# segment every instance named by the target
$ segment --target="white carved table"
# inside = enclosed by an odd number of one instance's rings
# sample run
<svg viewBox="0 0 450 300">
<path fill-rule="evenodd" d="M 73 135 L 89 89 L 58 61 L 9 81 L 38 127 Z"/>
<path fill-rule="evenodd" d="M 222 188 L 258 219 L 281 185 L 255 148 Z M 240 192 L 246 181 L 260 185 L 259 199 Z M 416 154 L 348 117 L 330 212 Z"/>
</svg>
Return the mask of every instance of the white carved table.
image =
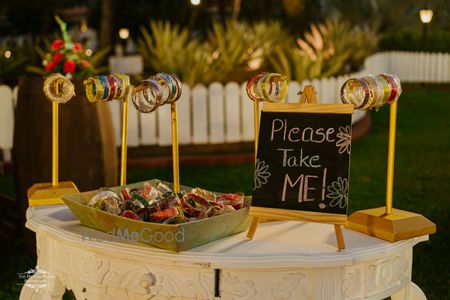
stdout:
<svg viewBox="0 0 450 300">
<path fill-rule="evenodd" d="M 253 299 L 312 299 L 382 299 L 390 296 L 394 299 L 427 299 L 419 287 L 411 282 L 412 256 L 413 246 L 429 237 L 424 236 L 394 243 L 390 243 L 349 230 L 343 230 L 347 249 L 337 253 L 335 242 L 334 225 L 288 221 L 260 224 L 253 241 L 247 241 L 243 233 L 204 245 L 185 252 L 177 253 L 169 252 L 131 241 L 115 241 L 111 235 L 83 227 L 65 205 L 28 208 L 26 227 L 36 232 L 39 272 L 30 278 L 21 291 L 20 299 L 61 299 L 66 288 L 72 290 L 77 298 L 82 300 L 111 299 Z M 43 282 L 43 273 L 46 284 L 36 285 Z"/>
</svg>

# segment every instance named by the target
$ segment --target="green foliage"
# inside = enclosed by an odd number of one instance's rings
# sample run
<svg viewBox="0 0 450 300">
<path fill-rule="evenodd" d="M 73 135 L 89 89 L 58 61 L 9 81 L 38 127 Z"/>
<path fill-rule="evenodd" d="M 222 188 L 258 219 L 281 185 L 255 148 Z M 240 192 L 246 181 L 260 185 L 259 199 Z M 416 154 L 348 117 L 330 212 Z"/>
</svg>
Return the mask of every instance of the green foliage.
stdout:
<svg viewBox="0 0 450 300">
<path fill-rule="evenodd" d="M 261 61 L 260 69 L 264 70 L 269 67 L 269 62 L 267 58 L 272 55 L 275 51 L 275 47 L 287 47 L 291 44 L 292 38 L 286 29 L 282 26 L 280 22 L 276 21 L 268 21 L 266 22 L 261 22 L 253 24 L 252 29 L 253 29 L 252 44 L 251 52 L 253 53 L 252 58 L 253 60 L 258 59 Z"/>
<path fill-rule="evenodd" d="M 138 49 L 151 72 L 167 72 L 177 74 L 181 80 L 191 85 L 199 82 L 208 84 L 214 81 L 225 81 L 236 72 L 245 72 L 250 55 L 249 50 L 251 41 L 248 37 L 249 28 L 246 24 L 229 23 L 225 26 L 214 22 L 212 29 L 207 33 L 208 39 L 204 41 L 189 38 L 190 34 L 188 29 L 182 29 L 176 25 L 172 25 L 168 22 L 150 21 L 150 33 L 145 27 L 141 27 L 142 37 L 137 40 Z"/>
<path fill-rule="evenodd" d="M 419 31 L 407 30 L 403 30 L 401 31 L 390 32 L 381 36 L 380 45 L 380 49 L 385 51 L 392 50 L 415 51 L 440 52 L 450 52 L 450 32 L 441 30 L 433 30 L 429 32 L 426 41 L 423 40 L 423 33 Z"/>
<path fill-rule="evenodd" d="M 359 27 L 352 28 L 350 23 L 329 21 L 320 25 L 311 25 L 311 31 L 304 33 L 304 39 L 299 39 L 295 42 L 280 22 L 273 21 L 251 24 L 229 22 L 225 25 L 214 23 L 212 27 L 207 33 L 207 40 L 189 39 L 189 31 L 169 23 L 150 21 L 150 31 L 141 26 L 142 37 L 138 39 L 138 49 L 151 72 L 168 72 L 177 74 L 184 81 L 191 85 L 198 83 L 208 84 L 214 81 L 226 82 L 232 80 L 243 82 L 255 73 L 268 70 L 274 70 L 284 74 L 290 79 L 300 80 L 339 74 L 346 71 L 359 68 L 366 57 L 374 51 L 377 45 L 378 38 L 372 30 L 364 30 Z"/>
<path fill-rule="evenodd" d="M 168 22 L 164 23 L 161 21 L 151 21 L 150 24 L 151 33 L 142 25 L 141 30 L 142 37 L 137 40 L 138 50 L 151 69 L 156 70 L 160 70 L 165 72 L 174 73 L 181 75 L 181 67 L 179 62 L 185 59 L 184 54 L 190 53 L 192 48 L 196 46 L 194 41 L 189 41 L 189 31 L 186 29 L 182 29 L 177 25 L 172 25 Z"/>
<path fill-rule="evenodd" d="M 245 73 L 252 54 L 251 44 L 252 40 L 252 34 L 251 29 L 247 24 L 230 22 L 225 26 L 219 23 L 213 23 L 212 30 L 208 31 L 208 38 L 205 44 L 210 51 L 212 60 L 206 70 L 205 75 L 207 75 L 207 82 L 218 81 L 228 81 L 233 75 L 233 73 L 240 74 Z M 219 70 L 221 71 L 210 74 L 209 70 Z"/>
<path fill-rule="evenodd" d="M 378 38 L 375 32 L 371 30 L 358 27 L 352 27 L 349 22 L 343 21 L 334 21 L 328 20 L 325 24 L 313 25 L 310 26 L 310 31 L 304 33 L 304 37 L 296 39 L 296 42 L 289 45 L 277 46 L 273 54 L 268 56 L 270 63 L 274 70 L 285 75 L 291 80 L 295 80 L 299 81 L 321 77 L 327 77 L 337 75 L 357 69 L 363 64 L 364 59 L 375 51 L 377 47 Z"/>
</svg>

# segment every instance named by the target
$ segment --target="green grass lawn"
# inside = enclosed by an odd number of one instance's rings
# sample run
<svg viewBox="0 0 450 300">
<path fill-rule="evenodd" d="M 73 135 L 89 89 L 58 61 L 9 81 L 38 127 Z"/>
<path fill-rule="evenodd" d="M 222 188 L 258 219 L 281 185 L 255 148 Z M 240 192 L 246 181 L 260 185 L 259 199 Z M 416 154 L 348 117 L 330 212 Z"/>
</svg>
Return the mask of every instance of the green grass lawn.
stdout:
<svg viewBox="0 0 450 300">
<path fill-rule="evenodd" d="M 400 99 L 398 111 L 396 161 L 394 193 L 394 207 L 423 214 L 437 224 L 438 232 L 430 237 L 430 241 L 417 245 L 414 249 L 414 258 L 412 280 L 420 286 L 429 299 L 450 299 L 450 233 L 449 219 L 450 203 L 450 132 L 450 92 L 442 91 L 432 88 L 403 92 Z M 369 134 L 354 143 L 352 147 L 349 214 L 355 210 L 385 206 L 385 187 L 389 113 L 388 107 L 384 107 L 380 111 L 372 113 L 373 125 Z M 181 180 L 184 185 L 197 186 L 216 191 L 238 191 L 251 193 L 253 164 L 238 165 L 208 166 L 181 166 Z M 17 299 L 20 288 L 16 273 L 25 271 L 35 266 L 35 261 L 28 257 L 23 240 L 20 236 L 15 243 L 2 247 L 3 266 L 0 271 L 0 299 Z M 164 168 L 129 170 L 128 181 L 133 182 L 153 178 L 172 180 L 171 169 Z M 0 192 L 11 193 L 12 178 L 0 176 Z"/>
</svg>

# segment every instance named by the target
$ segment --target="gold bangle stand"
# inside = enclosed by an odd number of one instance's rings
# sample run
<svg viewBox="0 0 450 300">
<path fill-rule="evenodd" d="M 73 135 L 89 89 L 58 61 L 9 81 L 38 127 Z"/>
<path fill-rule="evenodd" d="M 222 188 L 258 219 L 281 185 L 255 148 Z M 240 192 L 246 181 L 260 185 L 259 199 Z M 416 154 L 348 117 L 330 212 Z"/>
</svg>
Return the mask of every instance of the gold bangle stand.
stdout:
<svg viewBox="0 0 450 300">
<path fill-rule="evenodd" d="M 392 208 L 394 167 L 396 129 L 397 107 L 398 100 L 390 105 L 390 120 L 389 135 L 388 158 L 387 179 L 386 202 L 386 207 L 381 207 L 353 212 L 348 218 L 346 227 L 353 230 L 357 231 L 391 242 L 407 239 L 428 234 L 432 234 L 436 232 L 436 225 L 422 215 L 415 213 Z"/>
<path fill-rule="evenodd" d="M 55 102 L 52 102 L 52 183 L 36 183 L 28 189 L 27 194 L 29 202 L 29 206 L 60 204 L 64 204 L 60 197 L 61 195 L 68 194 L 74 194 L 79 193 L 79 191 L 75 184 L 71 181 L 67 181 L 59 182 L 58 176 L 58 165 L 59 161 L 58 156 L 59 134 L 58 130 L 59 118 L 59 103 Z"/>
<path fill-rule="evenodd" d="M 179 164 L 179 157 L 178 134 L 178 130 L 177 111 L 177 107 L 176 102 L 170 103 L 171 107 L 171 117 L 172 145 L 173 168 L 173 177 L 174 191 L 175 193 L 179 193 L 181 191 L 180 187 Z"/>
<path fill-rule="evenodd" d="M 127 179 L 127 151 L 128 129 L 128 119 L 129 89 L 129 85 L 125 85 L 124 87 L 126 90 L 124 98 L 122 104 L 122 123 L 121 146 L 121 159 L 120 180 L 120 185 L 125 187 Z"/>
</svg>

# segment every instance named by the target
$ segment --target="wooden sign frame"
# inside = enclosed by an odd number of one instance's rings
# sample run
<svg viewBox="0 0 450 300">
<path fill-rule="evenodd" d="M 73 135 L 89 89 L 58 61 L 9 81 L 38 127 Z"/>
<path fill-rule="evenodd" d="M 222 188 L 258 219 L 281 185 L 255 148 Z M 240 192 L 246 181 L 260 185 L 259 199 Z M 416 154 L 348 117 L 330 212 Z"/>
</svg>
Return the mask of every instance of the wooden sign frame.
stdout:
<svg viewBox="0 0 450 300">
<path fill-rule="evenodd" d="M 345 249 L 345 242 L 343 236 L 341 225 L 345 225 L 347 221 L 347 215 L 306 211 L 263 207 L 251 206 L 249 210 L 249 214 L 254 217 L 246 237 L 251 240 L 253 238 L 261 218 L 266 219 L 289 220 L 298 220 L 311 221 L 332 224 L 334 225 L 338 249 L 340 251 Z M 353 105 L 349 104 L 319 104 L 317 100 L 316 92 L 313 86 L 305 86 L 300 99 L 299 103 L 294 104 L 290 103 L 264 103 L 263 111 L 272 112 L 295 112 L 318 113 L 349 114 L 353 113 L 354 109 Z"/>
</svg>

